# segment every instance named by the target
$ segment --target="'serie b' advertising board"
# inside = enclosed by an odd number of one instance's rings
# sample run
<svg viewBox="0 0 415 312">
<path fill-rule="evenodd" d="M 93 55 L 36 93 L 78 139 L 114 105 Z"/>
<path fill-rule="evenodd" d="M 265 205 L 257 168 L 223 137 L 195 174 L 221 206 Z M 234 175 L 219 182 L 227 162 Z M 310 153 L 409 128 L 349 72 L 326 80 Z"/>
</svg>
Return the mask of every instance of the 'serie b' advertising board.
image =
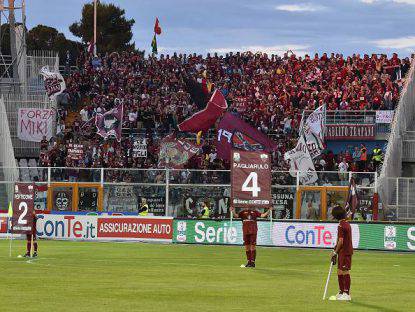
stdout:
<svg viewBox="0 0 415 312">
<path fill-rule="evenodd" d="M 259 221 L 258 226 L 257 245 L 261 246 L 295 247 L 320 248 L 325 248 L 332 249 L 336 243 L 337 239 L 337 223 L 323 222 L 284 222 L 280 221 L 272 222 Z M 408 251 L 415 251 L 415 225 L 407 225 L 352 223 L 352 241 L 354 249 L 383 250 Z M 223 221 L 200 220 L 174 220 L 174 225 L 173 242 L 177 243 L 216 244 L 227 244 L 242 245 L 243 241 L 241 220 L 234 220 L 233 222 L 222 220 Z"/>
</svg>

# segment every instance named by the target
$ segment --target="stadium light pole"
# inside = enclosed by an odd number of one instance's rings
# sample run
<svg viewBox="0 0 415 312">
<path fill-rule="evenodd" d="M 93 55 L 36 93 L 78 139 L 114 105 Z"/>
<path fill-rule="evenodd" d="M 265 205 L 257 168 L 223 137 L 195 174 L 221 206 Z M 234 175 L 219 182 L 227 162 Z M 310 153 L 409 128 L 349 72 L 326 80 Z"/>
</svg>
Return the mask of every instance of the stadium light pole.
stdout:
<svg viewBox="0 0 415 312">
<path fill-rule="evenodd" d="M 94 27 L 94 56 L 97 56 L 97 48 L 96 44 L 97 40 L 97 0 L 94 0 L 94 22 L 93 20 Z"/>
</svg>

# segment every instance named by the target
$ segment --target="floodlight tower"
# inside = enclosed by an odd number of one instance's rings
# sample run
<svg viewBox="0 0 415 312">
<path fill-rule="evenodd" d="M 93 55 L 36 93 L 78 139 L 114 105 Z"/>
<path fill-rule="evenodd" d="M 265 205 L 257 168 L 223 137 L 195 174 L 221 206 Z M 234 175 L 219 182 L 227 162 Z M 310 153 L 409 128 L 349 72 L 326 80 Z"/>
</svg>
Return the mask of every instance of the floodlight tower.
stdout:
<svg viewBox="0 0 415 312">
<path fill-rule="evenodd" d="M 18 90 L 26 85 L 26 62 L 27 58 L 26 51 L 26 25 L 25 0 L 8 0 L 8 6 L 5 7 L 4 0 L 0 0 L 0 81 L 0 86 L 9 85 L 11 90 Z M 2 41 L 6 34 L 7 28 L 1 26 L 9 24 L 10 44 L 10 55 L 5 50 L 6 42 Z M 15 10 L 20 10 L 21 14 L 17 20 L 16 20 Z M 5 22 L 1 21 L 5 18 Z"/>
</svg>

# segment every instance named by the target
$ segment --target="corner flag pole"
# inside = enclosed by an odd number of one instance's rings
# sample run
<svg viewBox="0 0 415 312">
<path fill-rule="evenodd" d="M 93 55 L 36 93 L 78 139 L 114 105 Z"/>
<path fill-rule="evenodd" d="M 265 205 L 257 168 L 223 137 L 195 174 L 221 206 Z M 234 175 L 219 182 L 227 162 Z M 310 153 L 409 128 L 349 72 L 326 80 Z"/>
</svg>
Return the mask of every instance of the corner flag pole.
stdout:
<svg viewBox="0 0 415 312">
<path fill-rule="evenodd" d="M 12 232 L 10 227 L 9 230 L 9 257 L 12 257 L 12 245 L 13 237 Z M 10 219 L 9 222 L 11 221 Z"/>
<path fill-rule="evenodd" d="M 272 242 L 272 225 L 273 219 L 272 215 L 273 211 L 271 206 L 270 211 L 269 217 L 270 219 L 270 238 Z"/>
</svg>

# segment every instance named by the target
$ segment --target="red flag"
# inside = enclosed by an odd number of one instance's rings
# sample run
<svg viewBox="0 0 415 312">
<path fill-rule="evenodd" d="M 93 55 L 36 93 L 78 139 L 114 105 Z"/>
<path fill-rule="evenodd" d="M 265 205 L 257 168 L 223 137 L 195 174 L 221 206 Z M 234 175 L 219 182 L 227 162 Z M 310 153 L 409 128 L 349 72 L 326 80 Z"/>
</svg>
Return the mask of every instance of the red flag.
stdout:
<svg viewBox="0 0 415 312">
<path fill-rule="evenodd" d="M 156 19 L 154 27 L 154 33 L 158 35 L 160 35 L 162 31 L 160 25 L 159 26 L 159 21 L 157 17 L 156 18 Z"/>
<path fill-rule="evenodd" d="M 194 132 L 205 131 L 211 127 L 227 108 L 227 102 L 222 94 L 219 90 L 215 90 L 206 107 L 202 110 L 194 114 L 190 117 L 183 121 L 178 127 L 180 131 Z"/>
</svg>

